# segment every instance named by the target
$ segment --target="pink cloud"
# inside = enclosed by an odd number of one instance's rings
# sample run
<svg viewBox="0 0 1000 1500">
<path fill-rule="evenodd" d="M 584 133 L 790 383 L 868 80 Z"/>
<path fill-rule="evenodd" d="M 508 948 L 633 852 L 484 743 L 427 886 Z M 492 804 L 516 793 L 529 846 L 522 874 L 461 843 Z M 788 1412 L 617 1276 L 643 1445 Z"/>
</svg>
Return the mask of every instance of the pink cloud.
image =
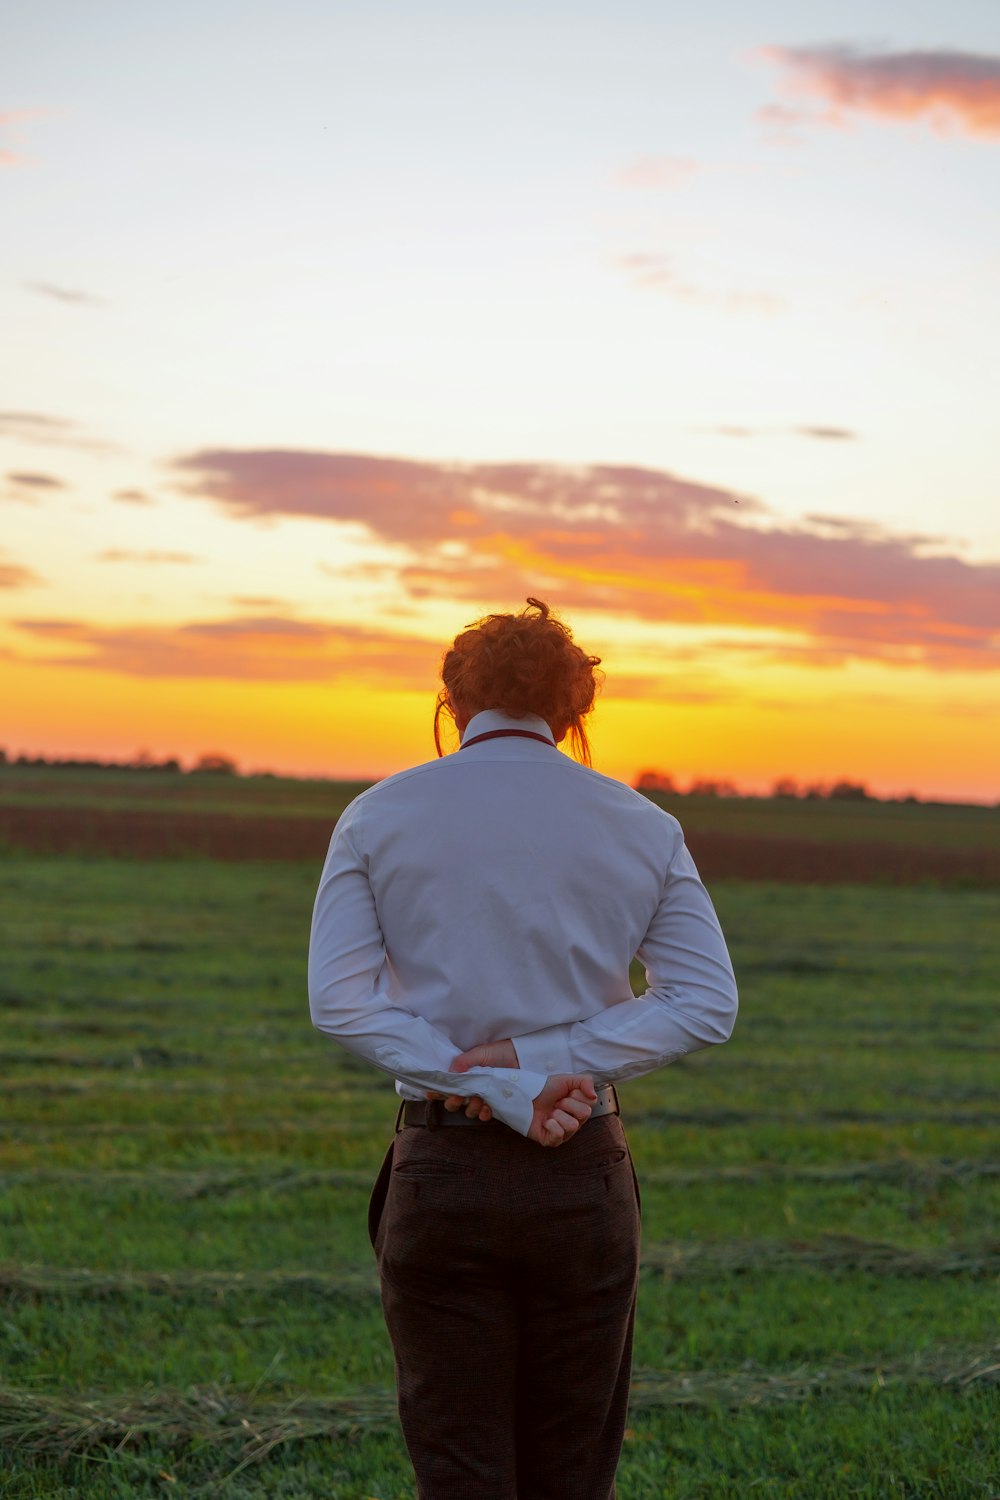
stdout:
<svg viewBox="0 0 1000 1500">
<path fill-rule="evenodd" d="M 214 450 L 178 460 L 187 492 L 213 499 L 239 518 L 293 515 L 357 524 L 401 554 L 390 566 L 411 597 L 445 596 L 470 600 L 476 608 L 547 592 L 563 606 L 594 608 L 641 620 L 775 628 L 798 640 L 804 635 L 842 661 L 849 655 L 934 666 L 1000 666 L 997 631 L 1000 564 L 971 563 L 941 550 L 942 538 L 891 532 L 873 523 L 818 516 L 795 524 L 776 520 L 760 500 L 663 471 L 608 464 L 571 468 L 543 464 L 441 465 L 354 455 Z"/>
<path fill-rule="evenodd" d="M 819 116 L 807 116 L 778 104 L 767 106 L 758 117 L 782 130 L 807 120 L 836 125 L 845 123 L 852 113 L 928 125 L 940 134 L 960 133 L 987 138 L 1000 137 L 1000 56 L 941 49 L 903 52 L 875 52 L 845 43 L 793 48 L 771 46 L 761 50 L 764 57 L 782 68 L 789 91 L 823 102 L 827 109 Z"/>
</svg>

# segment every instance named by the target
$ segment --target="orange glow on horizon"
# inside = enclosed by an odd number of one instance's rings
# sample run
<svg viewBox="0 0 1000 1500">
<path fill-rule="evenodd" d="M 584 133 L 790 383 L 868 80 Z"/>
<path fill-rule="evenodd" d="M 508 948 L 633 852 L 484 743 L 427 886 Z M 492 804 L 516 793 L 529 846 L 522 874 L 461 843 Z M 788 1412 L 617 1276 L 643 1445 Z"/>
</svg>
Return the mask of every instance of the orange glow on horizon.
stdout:
<svg viewBox="0 0 1000 1500">
<path fill-rule="evenodd" d="M 728 778 L 747 791 L 766 791 L 781 774 L 805 781 L 858 780 L 883 795 L 906 794 L 994 802 L 1000 794 L 991 746 L 1000 738 L 1000 715 L 986 696 L 966 710 L 964 734 L 956 732 L 954 719 L 932 707 L 938 684 L 914 673 L 912 696 L 888 705 L 875 689 L 894 673 L 872 668 L 855 684 L 840 675 L 827 689 L 821 672 L 784 669 L 767 683 L 767 697 L 752 698 L 744 687 L 700 701 L 670 701 L 669 697 L 615 697 L 613 662 L 607 682 L 589 726 L 595 769 L 632 784 L 641 769 L 662 769 L 684 786 L 697 777 Z M 208 749 L 232 755 L 242 769 L 336 778 L 375 779 L 433 757 L 433 691 L 399 690 L 346 679 L 331 683 L 148 679 L 63 667 L 36 668 L 4 661 L 0 666 L 0 695 L 17 710 L 8 714 L 4 747 L 10 756 L 20 753 L 126 759 L 145 748 L 157 756 L 178 755 L 186 765 Z"/>
</svg>

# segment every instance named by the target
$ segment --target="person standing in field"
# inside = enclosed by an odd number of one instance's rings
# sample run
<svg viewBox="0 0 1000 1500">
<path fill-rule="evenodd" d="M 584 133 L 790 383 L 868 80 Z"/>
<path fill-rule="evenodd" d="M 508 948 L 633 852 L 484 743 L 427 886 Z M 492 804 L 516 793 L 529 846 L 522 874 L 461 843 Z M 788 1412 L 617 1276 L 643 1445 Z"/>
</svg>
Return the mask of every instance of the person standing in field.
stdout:
<svg viewBox="0 0 1000 1500">
<path fill-rule="evenodd" d="M 383 1308 L 395 1358 L 399 1413 L 421 1500 L 611 1500 L 627 1410 L 639 1245 L 639 1198 L 614 1086 L 730 1036 L 738 1006 L 733 972 L 719 922 L 675 820 L 630 788 L 591 770 L 584 720 L 593 707 L 599 658 L 585 654 L 546 604 L 532 598 L 519 614 L 490 614 L 462 632 L 444 656 L 434 731 L 439 758 L 378 783 L 351 803 L 336 826 L 316 897 L 308 960 L 313 1025 L 395 1078 L 402 1099 L 395 1136 L 372 1197 L 369 1224 L 380 1272 Z M 443 757 L 438 726 L 442 712 L 455 719 L 461 749 Z M 634 998 L 628 968 L 636 954 L 646 967 L 648 990 Z M 556 748 L 568 735 L 578 760 Z"/>
</svg>

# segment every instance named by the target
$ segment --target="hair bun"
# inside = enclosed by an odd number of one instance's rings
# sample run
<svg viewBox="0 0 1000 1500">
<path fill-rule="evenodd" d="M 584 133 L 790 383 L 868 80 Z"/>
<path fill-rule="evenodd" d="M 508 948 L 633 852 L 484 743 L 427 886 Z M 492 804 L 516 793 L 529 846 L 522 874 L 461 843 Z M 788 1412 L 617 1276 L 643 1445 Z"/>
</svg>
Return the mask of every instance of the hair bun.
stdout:
<svg viewBox="0 0 1000 1500">
<path fill-rule="evenodd" d="M 515 719 L 535 714 L 547 721 L 559 741 L 568 733 L 579 759 L 591 763 L 583 718 L 592 710 L 599 681 L 600 658 L 586 654 L 573 640 L 572 633 L 551 611 L 546 602 L 530 596 L 520 614 L 489 614 L 461 631 L 443 658 L 441 670 L 443 684 L 435 716 L 435 742 L 441 754 L 438 724 L 441 711 L 454 714 L 456 703 L 467 718 L 486 709 L 495 709 Z"/>
</svg>

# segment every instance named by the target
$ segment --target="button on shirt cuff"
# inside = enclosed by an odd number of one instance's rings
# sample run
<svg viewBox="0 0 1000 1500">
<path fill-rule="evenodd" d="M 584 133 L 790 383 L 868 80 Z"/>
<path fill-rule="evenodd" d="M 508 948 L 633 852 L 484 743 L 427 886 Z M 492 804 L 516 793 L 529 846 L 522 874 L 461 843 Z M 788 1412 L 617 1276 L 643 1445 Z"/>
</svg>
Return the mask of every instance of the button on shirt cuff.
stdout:
<svg viewBox="0 0 1000 1500">
<path fill-rule="evenodd" d="M 512 1038 L 513 1043 L 521 1069 L 550 1076 L 560 1074 L 572 1074 L 577 1071 L 572 1058 L 569 1039 L 571 1030 L 571 1023 L 552 1026 Z"/>
</svg>

